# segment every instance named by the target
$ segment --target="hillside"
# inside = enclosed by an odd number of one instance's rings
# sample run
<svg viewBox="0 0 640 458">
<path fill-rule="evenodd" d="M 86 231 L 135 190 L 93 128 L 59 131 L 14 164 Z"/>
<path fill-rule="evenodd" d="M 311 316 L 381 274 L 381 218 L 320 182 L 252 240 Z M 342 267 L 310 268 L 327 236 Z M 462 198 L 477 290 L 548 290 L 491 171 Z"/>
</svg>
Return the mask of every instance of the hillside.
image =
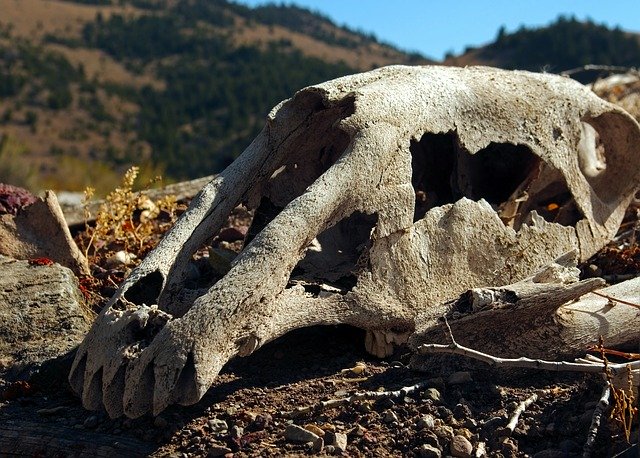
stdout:
<svg viewBox="0 0 640 458">
<path fill-rule="evenodd" d="M 534 71 L 545 71 L 557 73 L 589 64 L 630 67 L 640 67 L 640 35 L 606 27 L 590 21 L 584 22 L 561 16 L 554 23 L 542 28 L 530 28 L 522 27 L 513 33 L 506 33 L 504 28 L 499 29 L 495 41 L 482 47 L 470 48 L 460 55 L 448 57 L 444 63 L 450 65 L 490 65 L 510 69 L 522 69 Z"/>
<path fill-rule="evenodd" d="M 408 54 L 381 43 L 374 36 L 339 27 L 327 18 L 299 7 L 274 5 L 252 8 L 221 0 L 0 0 L 0 180 L 38 190 L 44 188 L 79 190 L 90 184 L 102 192 L 112 188 L 128 165 L 139 164 L 148 179 L 160 173 L 170 180 L 198 177 L 221 170 L 243 150 L 262 127 L 267 110 L 302 87 L 336 77 L 389 64 L 425 64 L 434 62 L 416 54 Z M 449 65 L 485 65 L 557 72 L 588 63 L 631 66 L 640 64 L 640 41 L 637 35 L 561 17 L 555 23 L 541 29 L 522 29 L 510 34 L 501 29 L 493 43 L 444 60 Z"/>
<path fill-rule="evenodd" d="M 10 181 L 36 189 L 48 187 L 78 190 L 90 184 L 101 190 L 110 189 L 123 169 L 133 163 L 142 164 L 150 178 L 160 172 L 172 179 L 183 179 L 218 171 L 236 157 L 262 127 L 266 113 L 273 105 L 305 86 L 350 73 L 393 63 L 428 63 L 422 56 L 407 54 L 379 42 L 373 37 L 339 27 L 324 17 L 296 7 L 269 6 L 253 9 L 221 0 L 136 0 L 120 1 L 0 0 L 0 125 L 0 181 Z"/>
</svg>

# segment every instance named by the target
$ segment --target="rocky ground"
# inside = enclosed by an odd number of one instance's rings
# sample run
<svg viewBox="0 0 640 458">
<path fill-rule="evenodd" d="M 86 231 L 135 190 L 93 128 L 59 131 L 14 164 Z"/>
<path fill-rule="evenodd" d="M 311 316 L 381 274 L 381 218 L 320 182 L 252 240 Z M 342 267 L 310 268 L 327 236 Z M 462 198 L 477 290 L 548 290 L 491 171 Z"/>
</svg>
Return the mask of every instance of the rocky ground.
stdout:
<svg viewBox="0 0 640 458">
<path fill-rule="evenodd" d="M 49 375 L 35 380 L 24 390 L 14 395 L 9 394 L 12 384 L 3 384 L 5 399 L 0 405 L 0 430 L 11 424 L 24 425 L 25 433 L 47 434 L 47 427 L 60 436 L 58 443 L 52 438 L 22 456 L 81 456 L 86 441 L 103 441 L 113 447 L 109 455 L 134 456 L 212 456 L 243 457 L 317 455 L 357 456 L 413 456 L 417 457 L 470 456 L 516 456 L 554 457 L 581 456 L 594 409 L 604 384 L 598 376 L 562 375 L 531 371 L 503 372 L 456 358 L 441 358 L 431 362 L 432 370 L 426 373 L 412 371 L 407 365 L 411 354 L 403 350 L 384 362 L 364 353 L 362 331 L 347 327 L 318 327 L 293 332 L 248 357 L 229 364 L 204 399 L 193 407 L 171 407 L 159 416 L 136 419 L 110 419 L 103 413 L 85 411 L 60 380 Z M 593 456 L 636 456 L 616 426 L 606 421 L 599 431 Z M 323 408 L 319 403 L 332 399 L 343 399 L 355 393 L 396 390 L 424 382 L 424 387 L 409 393 L 375 400 L 360 400 Z M 537 392 L 540 398 L 525 410 L 511 434 L 506 427 L 518 404 Z M 637 442 L 637 428 L 633 429 L 631 442 Z"/>
<path fill-rule="evenodd" d="M 194 407 L 171 407 L 159 416 L 136 419 L 110 419 L 102 412 L 86 412 L 65 383 L 71 355 L 45 366 L 23 383 L 0 378 L 0 456 L 208 456 L 245 457 L 318 455 L 383 457 L 388 456 L 440 457 L 501 456 L 567 457 L 582 456 L 593 413 L 604 385 L 602 376 L 551 373 L 529 370 L 499 370 L 458 357 L 431 357 L 424 373 L 410 369 L 411 351 L 401 347 L 391 359 L 379 360 L 364 352 L 364 333 L 356 328 L 342 327 L 317 327 L 295 331 L 267 345 L 252 355 L 229 363 L 206 396 Z M 617 239 L 583 268 L 585 275 L 603 275 L 613 281 L 638 275 L 640 256 L 635 240 L 638 212 L 632 208 Z M 637 446 L 628 443 L 620 426 L 607 419 L 599 429 L 592 456 L 637 456 Z M 100 281 L 82 282 L 97 309 L 113 288 L 113 282 L 123 275 L 119 270 L 93 267 Z M 238 212 L 229 220 L 227 236 L 232 240 L 245 234 L 248 215 Z M 536 394 L 537 398 L 524 410 L 512 432 L 507 426 L 519 404 Z M 639 431 L 635 419 L 629 441 L 636 445 Z M 238 248 L 231 242 L 215 241 L 215 247 Z M 355 401 L 355 393 L 367 394 Z M 392 393 L 404 387 L 414 388 Z"/>
</svg>

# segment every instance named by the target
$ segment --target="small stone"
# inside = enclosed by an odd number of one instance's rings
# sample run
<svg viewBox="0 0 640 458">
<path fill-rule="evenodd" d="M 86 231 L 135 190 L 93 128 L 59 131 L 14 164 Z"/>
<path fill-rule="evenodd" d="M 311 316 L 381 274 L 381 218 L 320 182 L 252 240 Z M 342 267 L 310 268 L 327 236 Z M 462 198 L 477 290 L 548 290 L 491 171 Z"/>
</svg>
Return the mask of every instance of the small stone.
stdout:
<svg viewBox="0 0 640 458">
<path fill-rule="evenodd" d="M 346 451 L 347 446 L 348 442 L 348 438 L 346 434 L 342 433 L 334 432 L 336 433 L 331 433 L 332 437 L 328 439 L 330 439 L 329 445 L 333 447 L 337 453 L 342 453 Z"/>
<path fill-rule="evenodd" d="M 518 451 L 518 446 L 516 441 L 512 438 L 508 437 L 505 437 L 501 439 L 501 445 L 502 451 L 506 454 L 510 456 L 515 455 Z"/>
<path fill-rule="evenodd" d="M 394 411 L 389 410 L 387 411 L 386 411 L 384 416 L 382 420 L 386 423 L 398 422 L 398 418 Z"/>
<path fill-rule="evenodd" d="M 450 448 L 450 452 L 452 456 L 460 458 L 469 458 L 472 456 L 473 446 L 465 437 L 460 435 L 456 435 L 451 442 Z"/>
<path fill-rule="evenodd" d="M 459 403 L 455 407 L 453 411 L 454 415 L 457 419 L 464 419 L 468 418 L 472 416 L 472 413 L 468 405 Z"/>
<path fill-rule="evenodd" d="M 232 452 L 233 451 L 229 448 L 221 445 L 210 445 L 207 450 L 207 457 L 217 457 L 224 456 Z"/>
<path fill-rule="evenodd" d="M 261 430 L 265 429 L 268 425 L 272 423 L 273 419 L 271 415 L 268 413 L 262 413 L 257 415 L 256 415 L 254 420 L 253 421 L 253 425 L 257 430 Z"/>
<path fill-rule="evenodd" d="M 314 424 L 307 424 L 303 427 L 307 430 L 319 436 L 320 437 L 324 437 L 325 435 L 325 431 L 321 429 L 321 428 Z"/>
<path fill-rule="evenodd" d="M 334 446 L 330 445 L 326 445 L 324 448 L 324 452 L 328 455 L 332 455 L 336 453 L 336 450 Z"/>
<path fill-rule="evenodd" d="M 431 445 L 427 444 L 423 444 L 417 451 L 417 455 L 421 458 L 441 458 L 442 454 L 441 450 Z"/>
<path fill-rule="evenodd" d="M 243 428 L 237 425 L 235 425 L 231 427 L 230 433 L 230 437 L 233 439 L 237 439 L 243 436 L 244 432 Z"/>
<path fill-rule="evenodd" d="M 465 428 L 459 428 L 454 434 L 462 436 L 469 440 L 472 438 L 473 434 L 471 431 Z"/>
<path fill-rule="evenodd" d="M 222 229 L 218 235 L 219 240 L 227 242 L 233 242 L 245 239 L 248 229 L 246 226 L 238 226 L 236 227 L 230 227 Z"/>
<path fill-rule="evenodd" d="M 92 416 L 87 417 L 83 424 L 84 428 L 89 429 L 93 429 L 97 427 L 98 423 L 98 417 L 94 415 L 90 415 Z"/>
<path fill-rule="evenodd" d="M 423 396 L 424 399 L 431 400 L 435 403 L 440 403 L 442 402 L 442 398 L 440 392 L 435 388 L 428 388 L 428 389 L 424 391 Z"/>
<path fill-rule="evenodd" d="M 294 442 L 304 443 L 311 442 L 315 444 L 320 438 L 318 435 L 304 428 L 294 424 L 287 425 L 284 435 L 285 439 L 289 441 Z"/>
<path fill-rule="evenodd" d="M 359 437 L 363 437 L 367 430 L 362 426 L 358 424 L 349 433 Z"/>
<path fill-rule="evenodd" d="M 460 372 L 455 372 L 449 376 L 447 383 L 451 385 L 456 385 L 468 383 L 472 382 L 473 380 L 470 372 L 466 371 L 458 371 Z"/>
<path fill-rule="evenodd" d="M 486 429 L 487 430 L 493 430 L 500 426 L 504 423 L 505 419 L 504 417 L 496 416 L 492 417 L 487 420 L 482 424 L 482 428 Z"/>
<path fill-rule="evenodd" d="M 123 266 L 128 266 L 134 263 L 137 258 L 134 254 L 123 250 L 121 250 L 108 257 L 105 264 L 109 268 L 117 268 Z"/>
<path fill-rule="evenodd" d="M 349 370 L 355 375 L 361 375 L 365 372 L 367 368 L 366 364 L 362 363 L 363 362 L 358 362 L 354 367 Z"/>
<path fill-rule="evenodd" d="M 153 421 L 154 427 L 155 427 L 159 429 L 163 429 L 167 427 L 168 426 L 168 422 L 167 421 L 164 417 L 160 416 L 158 416 L 154 418 L 154 423 Z"/>
<path fill-rule="evenodd" d="M 213 433 L 223 433 L 227 431 L 228 429 L 228 425 L 226 421 L 219 419 L 215 418 L 210 420 L 209 419 L 208 424 L 211 429 Z"/>
<path fill-rule="evenodd" d="M 446 440 L 450 440 L 452 439 L 454 435 L 453 428 L 447 425 L 439 425 L 434 428 L 433 431 L 438 438 L 441 438 Z"/>
<path fill-rule="evenodd" d="M 433 416 L 429 414 L 428 414 L 421 416 L 419 420 L 417 421 L 416 425 L 418 429 L 422 429 L 427 428 L 431 429 L 435 427 L 435 420 Z"/>
</svg>

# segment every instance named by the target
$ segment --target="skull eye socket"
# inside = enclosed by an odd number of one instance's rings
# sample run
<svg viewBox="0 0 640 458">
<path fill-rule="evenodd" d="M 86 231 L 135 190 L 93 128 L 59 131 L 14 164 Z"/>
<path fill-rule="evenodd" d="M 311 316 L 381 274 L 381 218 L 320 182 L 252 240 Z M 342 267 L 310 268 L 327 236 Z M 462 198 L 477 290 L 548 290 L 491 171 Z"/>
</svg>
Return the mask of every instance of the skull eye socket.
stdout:
<svg viewBox="0 0 640 458">
<path fill-rule="evenodd" d="M 492 142 L 486 147 L 472 154 L 460 145 L 457 135 L 453 132 L 438 134 L 426 133 L 417 141 L 412 141 L 410 147 L 412 158 L 412 183 L 416 195 L 414 215 L 414 222 L 420 220 L 432 208 L 455 202 L 463 197 L 475 200 L 484 199 L 494 207 L 505 225 L 518 229 L 523 223 L 527 222 L 529 212 L 534 210 L 548 221 L 570 226 L 575 225 L 582 217 L 577 207 L 562 175 L 549 167 L 525 145 Z"/>
<path fill-rule="evenodd" d="M 525 146 L 505 143 L 490 143 L 486 148 L 471 154 L 460 145 L 457 135 L 453 132 L 439 134 L 426 133 L 417 141 L 412 141 L 410 147 L 412 158 L 412 184 L 416 193 L 416 206 L 413 221 L 421 219 L 429 209 L 449 203 L 453 203 L 463 197 L 475 200 L 484 199 L 497 207 L 510 199 L 516 192 L 530 181 L 540 167 L 541 160 Z"/>
</svg>

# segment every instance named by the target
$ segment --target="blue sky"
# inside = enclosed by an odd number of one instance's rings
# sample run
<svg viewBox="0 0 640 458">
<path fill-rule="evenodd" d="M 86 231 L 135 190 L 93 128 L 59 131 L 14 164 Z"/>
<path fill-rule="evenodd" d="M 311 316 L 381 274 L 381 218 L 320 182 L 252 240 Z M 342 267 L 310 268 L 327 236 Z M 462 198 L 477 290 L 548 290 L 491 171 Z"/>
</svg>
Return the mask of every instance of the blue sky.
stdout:
<svg viewBox="0 0 640 458">
<path fill-rule="evenodd" d="M 640 32 L 640 0 L 607 1 L 599 0 L 444 0 L 297 0 L 283 2 L 287 4 L 293 3 L 324 14 L 332 19 L 335 23 L 375 34 L 379 40 L 390 43 L 408 51 L 417 51 L 431 58 L 442 59 L 446 52 L 461 53 L 467 45 L 476 46 L 493 41 L 500 26 L 504 25 L 507 31 L 515 31 L 520 25 L 533 26 L 547 25 L 561 15 L 574 15 L 579 19 L 588 19 L 613 27 L 617 25 L 624 30 Z M 270 2 L 262 0 L 238 0 L 239 2 L 253 6 Z"/>
</svg>

